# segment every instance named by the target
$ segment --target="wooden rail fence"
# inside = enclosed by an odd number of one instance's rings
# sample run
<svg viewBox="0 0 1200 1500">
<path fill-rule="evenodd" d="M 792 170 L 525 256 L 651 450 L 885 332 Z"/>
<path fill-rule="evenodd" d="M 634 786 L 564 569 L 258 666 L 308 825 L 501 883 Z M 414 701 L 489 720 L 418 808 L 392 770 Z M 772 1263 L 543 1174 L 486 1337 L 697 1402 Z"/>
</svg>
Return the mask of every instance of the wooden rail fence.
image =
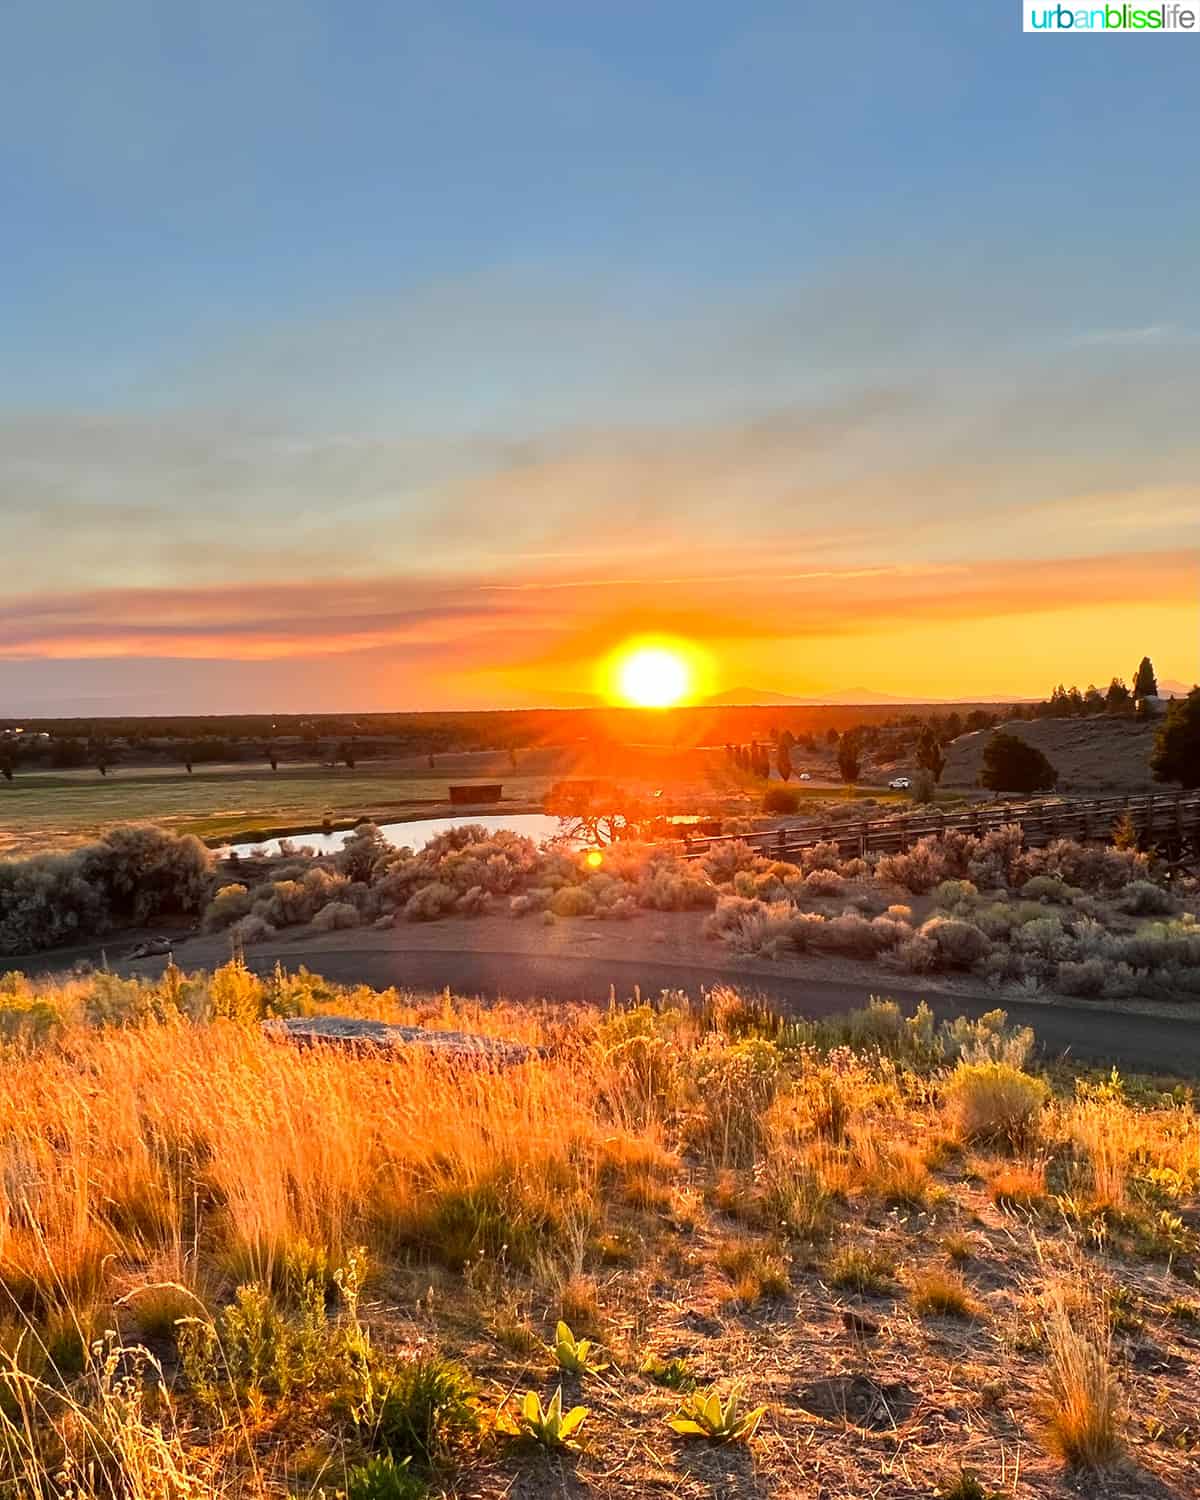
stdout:
<svg viewBox="0 0 1200 1500">
<path fill-rule="evenodd" d="M 1109 841 L 1116 823 L 1127 815 L 1143 840 L 1182 848 L 1188 840 L 1200 837 L 1200 792 L 1167 793 L 1081 801 L 1047 800 L 1022 803 L 990 803 L 953 813 L 925 812 L 902 818 L 795 824 L 764 831 L 734 836 L 765 853 L 782 857 L 823 842 L 836 844 L 842 856 L 864 855 L 870 852 L 895 852 L 906 849 L 924 837 L 958 829 L 977 836 L 1012 823 L 1020 824 L 1026 846 L 1040 846 L 1058 838 Z M 684 858 L 700 858 L 713 846 L 730 840 L 731 835 L 692 837 L 683 832 Z"/>
</svg>

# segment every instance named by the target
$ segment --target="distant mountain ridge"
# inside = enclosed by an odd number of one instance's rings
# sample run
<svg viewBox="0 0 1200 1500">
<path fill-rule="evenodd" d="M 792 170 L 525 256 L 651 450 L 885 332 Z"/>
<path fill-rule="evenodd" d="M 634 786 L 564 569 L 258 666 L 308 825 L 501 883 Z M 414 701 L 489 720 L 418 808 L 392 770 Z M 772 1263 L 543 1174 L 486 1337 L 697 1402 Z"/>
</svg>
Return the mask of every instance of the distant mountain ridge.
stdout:
<svg viewBox="0 0 1200 1500">
<path fill-rule="evenodd" d="M 876 692 L 862 688 L 855 688 L 817 696 L 795 696 L 743 687 L 737 687 L 703 699 L 705 705 L 750 707 L 761 706 L 870 706 L 935 704 L 949 706 L 960 704 L 1025 702 L 1038 700 L 1014 698 L 1006 694 L 978 694 L 971 697 L 950 699 L 923 697 L 916 695 L 901 696 Z"/>
</svg>

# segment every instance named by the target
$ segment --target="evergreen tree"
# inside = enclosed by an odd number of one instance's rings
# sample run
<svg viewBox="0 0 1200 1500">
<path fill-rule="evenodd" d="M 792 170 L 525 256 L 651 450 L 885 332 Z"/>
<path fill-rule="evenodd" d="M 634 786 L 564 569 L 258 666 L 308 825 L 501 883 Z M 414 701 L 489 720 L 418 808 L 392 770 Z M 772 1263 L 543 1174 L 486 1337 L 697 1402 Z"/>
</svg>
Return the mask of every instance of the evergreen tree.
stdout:
<svg viewBox="0 0 1200 1500">
<path fill-rule="evenodd" d="M 985 748 L 979 784 L 993 790 L 1026 793 L 1053 788 L 1058 778 L 1055 768 L 1042 752 L 1019 737 L 1002 731 L 996 731 Z"/>
<path fill-rule="evenodd" d="M 781 737 L 779 742 L 776 763 L 781 777 L 785 783 L 790 780 L 792 773 L 791 747 L 787 737 Z"/>
<path fill-rule="evenodd" d="M 861 759 L 859 741 L 854 733 L 847 731 L 841 738 L 838 746 L 837 759 L 839 771 L 843 781 L 849 784 L 857 782 L 861 768 Z"/>
<path fill-rule="evenodd" d="M 1152 664 L 1148 656 L 1144 656 L 1137 669 L 1134 680 L 1132 691 L 1132 696 L 1136 701 L 1146 697 L 1158 697 L 1158 691 L 1156 679 Z"/>
<path fill-rule="evenodd" d="M 1126 713 L 1132 704 L 1132 694 L 1121 678 L 1113 677 L 1105 695 L 1107 710 L 1111 713 Z"/>
<path fill-rule="evenodd" d="M 1200 687 L 1195 687 L 1186 697 L 1173 699 L 1158 730 L 1150 762 L 1153 777 L 1159 781 L 1178 781 L 1187 789 L 1200 788 Z"/>
<path fill-rule="evenodd" d="M 926 725 L 922 731 L 917 746 L 916 757 L 918 766 L 930 773 L 935 784 L 939 782 L 945 766 L 945 757 L 937 734 L 931 725 Z"/>
</svg>

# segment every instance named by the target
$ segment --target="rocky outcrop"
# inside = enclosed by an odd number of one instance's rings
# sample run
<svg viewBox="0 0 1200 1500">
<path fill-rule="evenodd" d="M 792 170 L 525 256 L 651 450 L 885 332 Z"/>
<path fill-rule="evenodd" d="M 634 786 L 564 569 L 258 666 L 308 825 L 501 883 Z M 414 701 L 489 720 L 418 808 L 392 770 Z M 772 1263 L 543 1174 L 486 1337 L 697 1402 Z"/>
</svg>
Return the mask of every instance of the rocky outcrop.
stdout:
<svg viewBox="0 0 1200 1500">
<path fill-rule="evenodd" d="M 331 1046 L 364 1053 L 401 1052 L 415 1048 L 462 1060 L 510 1065 L 523 1062 L 538 1054 L 538 1049 L 517 1042 L 470 1033 L 432 1030 L 424 1027 L 395 1025 L 371 1019 L 324 1014 L 315 1016 L 275 1018 L 262 1022 L 264 1032 L 273 1039 L 301 1046 Z"/>
</svg>

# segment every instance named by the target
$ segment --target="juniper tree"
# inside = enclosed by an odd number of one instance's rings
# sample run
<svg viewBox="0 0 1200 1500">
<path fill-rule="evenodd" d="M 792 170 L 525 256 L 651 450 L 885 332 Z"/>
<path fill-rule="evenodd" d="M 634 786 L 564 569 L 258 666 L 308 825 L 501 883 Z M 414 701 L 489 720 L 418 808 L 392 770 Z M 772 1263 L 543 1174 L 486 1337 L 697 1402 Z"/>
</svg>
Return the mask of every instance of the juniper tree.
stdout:
<svg viewBox="0 0 1200 1500">
<path fill-rule="evenodd" d="M 979 784 L 992 790 L 1025 793 L 1050 789 L 1057 783 L 1057 773 L 1051 762 L 1039 749 L 1017 736 L 996 730 L 985 749 Z"/>
<path fill-rule="evenodd" d="M 1158 731 L 1150 762 L 1153 777 L 1159 781 L 1178 781 L 1188 790 L 1200 786 L 1200 687 L 1195 687 L 1186 697 L 1173 700 Z"/>
<path fill-rule="evenodd" d="M 921 732 L 917 748 L 916 757 L 918 766 L 930 773 L 935 783 L 939 782 L 945 766 L 945 757 L 936 732 L 931 725 L 925 725 Z"/>
<path fill-rule="evenodd" d="M 843 781 L 849 784 L 855 783 L 858 779 L 861 768 L 860 744 L 857 735 L 848 730 L 841 738 L 838 746 L 837 757 L 838 768 Z"/>
<path fill-rule="evenodd" d="M 1153 666 L 1148 656 L 1144 656 L 1141 661 L 1136 671 L 1132 691 L 1132 697 L 1136 700 L 1148 697 L 1158 697 L 1158 689 Z"/>
</svg>

